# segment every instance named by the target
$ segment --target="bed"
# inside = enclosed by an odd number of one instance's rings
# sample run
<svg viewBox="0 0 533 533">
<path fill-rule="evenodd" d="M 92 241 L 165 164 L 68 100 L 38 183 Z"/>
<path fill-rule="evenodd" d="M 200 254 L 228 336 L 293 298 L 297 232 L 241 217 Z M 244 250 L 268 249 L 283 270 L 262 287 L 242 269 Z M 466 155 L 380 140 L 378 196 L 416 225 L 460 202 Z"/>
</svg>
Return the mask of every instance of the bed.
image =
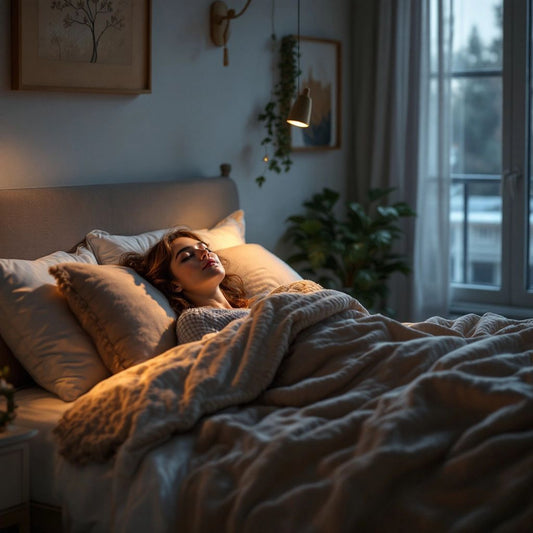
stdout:
<svg viewBox="0 0 533 533">
<path fill-rule="evenodd" d="M 448 319 L 435 316 L 421 323 L 403 323 L 369 312 L 354 298 L 303 279 L 279 258 L 258 244 L 246 242 L 245 219 L 234 181 L 226 176 L 174 182 L 0 190 L 0 364 L 9 363 L 16 386 L 17 424 L 40 430 L 30 442 L 32 527 L 40 531 L 102 532 L 171 531 L 530 531 L 533 521 L 533 320 L 513 320 L 489 313 Z M 180 343 L 178 321 L 161 294 L 134 273 L 116 265 L 123 251 L 145 249 L 173 226 L 191 226 L 223 257 L 229 270 L 240 275 L 253 302 L 249 312 L 215 332 L 209 330 L 209 310 L 202 316 L 207 332 L 192 342 Z"/>
</svg>

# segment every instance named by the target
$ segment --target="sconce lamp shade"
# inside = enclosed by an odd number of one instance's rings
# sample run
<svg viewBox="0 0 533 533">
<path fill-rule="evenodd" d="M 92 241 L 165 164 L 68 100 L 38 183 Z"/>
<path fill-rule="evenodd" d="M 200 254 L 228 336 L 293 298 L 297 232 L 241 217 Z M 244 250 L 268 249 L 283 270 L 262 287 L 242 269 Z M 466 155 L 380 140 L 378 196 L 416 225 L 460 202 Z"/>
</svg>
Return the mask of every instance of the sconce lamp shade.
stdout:
<svg viewBox="0 0 533 533">
<path fill-rule="evenodd" d="M 310 123 L 312 104 L 312 100 L 310 96 L 310 88 L 305 88 L 300 96 L 299 95 L 294 103 L 287 119 L 287 122 L 291 125 L 303 128 L 309 127 Z"/>
</svg>

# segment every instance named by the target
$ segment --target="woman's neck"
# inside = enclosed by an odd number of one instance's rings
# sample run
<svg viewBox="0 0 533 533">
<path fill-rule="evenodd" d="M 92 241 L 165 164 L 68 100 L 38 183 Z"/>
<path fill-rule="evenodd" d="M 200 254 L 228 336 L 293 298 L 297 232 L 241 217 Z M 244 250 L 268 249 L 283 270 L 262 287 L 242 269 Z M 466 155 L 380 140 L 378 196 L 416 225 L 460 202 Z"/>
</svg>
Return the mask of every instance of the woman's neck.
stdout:
<svg viewBox="0 0 533 533">
<path fill-rule="evenodd" d="M 212 294 L 205 295 L 199 294 L 187 295 L 188 299 L 197 307 L 209 307 L 225 309 L 231 309 L 232 307 L 229 303 L 220 288 L 216 288 L 218 289 Z"/>
</svg>

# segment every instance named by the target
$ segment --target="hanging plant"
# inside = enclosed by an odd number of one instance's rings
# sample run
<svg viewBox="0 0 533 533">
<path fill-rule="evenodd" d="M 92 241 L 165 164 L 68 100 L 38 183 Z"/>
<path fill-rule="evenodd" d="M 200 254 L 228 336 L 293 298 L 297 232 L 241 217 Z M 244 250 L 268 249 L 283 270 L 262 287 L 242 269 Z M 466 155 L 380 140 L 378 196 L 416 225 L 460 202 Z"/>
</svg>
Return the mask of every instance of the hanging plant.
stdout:
<svg viewBox="0 0 533 533">
<path fill-rule="evenodd" d="M 266 105 L 263 112 L 258 115 L 258 120 L 264 123 L 266 130 L 266 135 L 261 142 L 261 146 L 265 147 L 266 152 L 264 160 L 267 164 L 266 168 L 277 173 L 288 172 L 292 164 L 291 156 L 291 138 L 290 127 L 286 121 L 291 106 L 291 102 L 296 92 L 298 72 L 297 63 L 297 40 L 293 35 L 282 37 L 280 45 L 280 55 L 278 64 L 279 78 L 272 91 L 272 98 Z M 266 178 L 262 175 L 256 178 L 257 185 L 262 186 Z"/>
</svg>

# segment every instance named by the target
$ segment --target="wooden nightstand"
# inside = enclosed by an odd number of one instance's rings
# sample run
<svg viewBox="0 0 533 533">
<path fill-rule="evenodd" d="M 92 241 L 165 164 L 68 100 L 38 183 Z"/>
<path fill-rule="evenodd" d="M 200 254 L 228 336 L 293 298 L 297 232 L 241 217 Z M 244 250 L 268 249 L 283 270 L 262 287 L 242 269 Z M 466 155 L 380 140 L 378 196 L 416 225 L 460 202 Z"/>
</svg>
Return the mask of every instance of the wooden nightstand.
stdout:
<svg viewBox="0 0 533 533">
<path fill-rule="evenodd" d="M 29 533 L 30 529 L 29 482 L 29 440 L 37 434 L 37 430 L 15 425 L 9 425 L 5 431 L 0 433 L 0 470 L 1 474 L 0 491 L 0 533 L 4 531 L 8 532 Z"/>
</svg>

